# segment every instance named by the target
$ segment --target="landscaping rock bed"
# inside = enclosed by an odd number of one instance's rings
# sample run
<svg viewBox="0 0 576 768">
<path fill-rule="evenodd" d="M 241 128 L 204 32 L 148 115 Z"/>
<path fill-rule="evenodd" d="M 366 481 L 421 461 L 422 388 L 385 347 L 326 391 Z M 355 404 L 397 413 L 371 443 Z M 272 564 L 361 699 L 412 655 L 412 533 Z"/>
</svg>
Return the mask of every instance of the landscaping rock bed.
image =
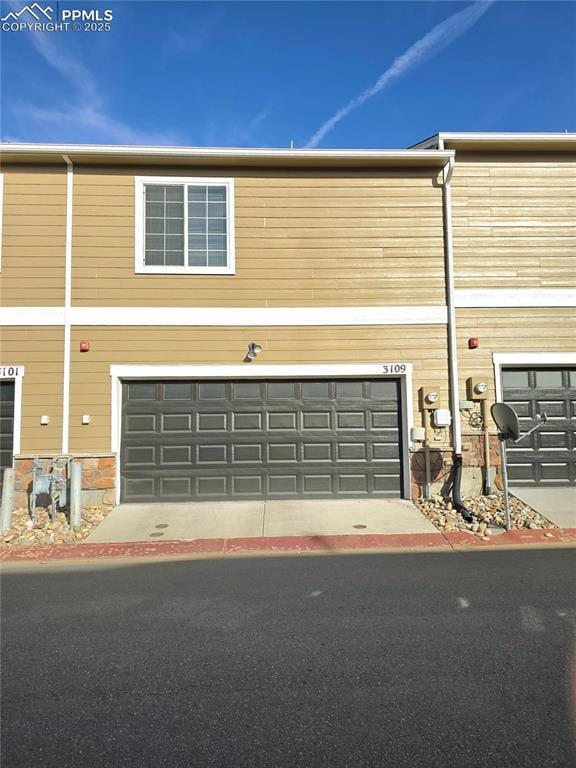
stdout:
<svg viewBox="0 0 576 768">
<path fill-rule="evenodd" d="M 502 493 L 496 493 L 488 496 L 470 497 L 463 499 L 464 504 L 474 517 L 474 522 L 466 523 L 463 518 L 453 507 L 450 499 L 435 494 L 430 500 L 420 499 L 413 501 L 417 508 L 441 531 L 463 531 L 471 533 L 486 539 L 504 530 L 505 519 L 504 504 L 504 497 Z M 512 529 L 548 529 L 557 527 L 533 509 L 515 497 L 509 496 L 509 503 Z"/>
<path fill-rule="evenodd" d="M 12 516 L 12 527 L 0 534 L 0 547 L 12 547 L 26 545 L 53 545 L 70 544 L 84 540 L 102 522 L 112 507 L 87 506 L 82 509 L 82 526 L 77 532 L 70 529 L 68 518 L 64 512 L 57 513 L 55 521 L 52 522 L 49 511 L 42 508 L 36 508 L 36 523 L 33 527 L 28 509 L 24 508 L 15 509 Z"/>
</svg>

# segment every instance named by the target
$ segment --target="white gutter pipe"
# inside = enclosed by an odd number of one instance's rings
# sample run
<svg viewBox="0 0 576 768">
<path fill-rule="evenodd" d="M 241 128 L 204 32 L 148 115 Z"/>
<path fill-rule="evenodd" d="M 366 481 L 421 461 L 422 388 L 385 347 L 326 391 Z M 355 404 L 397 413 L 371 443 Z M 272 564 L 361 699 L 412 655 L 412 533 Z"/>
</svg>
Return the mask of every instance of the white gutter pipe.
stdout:
<svg viewBox="0 0 576 768">
<path fill-rule="evenodd" d="M 443 200 L 444 216 L 445 251 L 448 330 L 449 370 L 450 386 L 450 407 L 452 414 L 452 421 L 454 452 L 458 455 L 462 453 L 461 429 L 459 403 L 458 361 L 457 354 L 455 303 L 454 272 L 452 224 L 451 178 L 454 170 L 454 161 L 452 157 L 444 168 Z"/>
<path fill-rule="evenodd" d="M 63 375 L 62 424 L 62 454 L 68 454 L 69 450 L 70 389 L 71 361 L 71 309 L 72 287 L 72 231 L 73 197 L 74 167 L 68 155 L 63 153 L 62 157 L 67 166 L 66 193 L 66 219 L 65 242 L 65 285 L 64 308 L 64 352 Z"/>
<path fill-rule="evenodd" d="M 455 165 L 455 161 L 452 156 L 444 167 L 443 200 L 443 208 L 447 304 L 448 336 L 449 368 L 450 408 L 452 415 L 452 429 L 454 453 L 454 458 L 452 480 L 452 500 L 454 506 L 467 522 L 472 522 L 472 515 L 462 502 L 460 490 L 462 471 L 462 447 L 460 414 L 459 381 L 456 331 L 453 241 L 452 234 L 452 212 L 451 181 Z"/>
</svg>

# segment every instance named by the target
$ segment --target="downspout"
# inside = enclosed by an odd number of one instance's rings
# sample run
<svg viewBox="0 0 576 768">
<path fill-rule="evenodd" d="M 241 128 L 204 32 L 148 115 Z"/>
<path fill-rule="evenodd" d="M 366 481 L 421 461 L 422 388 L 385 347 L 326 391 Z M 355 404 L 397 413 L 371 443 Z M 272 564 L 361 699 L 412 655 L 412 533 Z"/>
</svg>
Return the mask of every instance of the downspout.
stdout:
<svg viewBox="0 0 576 768">
<path fill-rule="evenodd" d="M 462 516 L 466 522 L 472 522 L 472 514 L 463 504 L 460 491 L 462 472 L 462 444 L 459 399 L 458 366 L 456 332 L 456 322 L 454 292 L 454 260 L 453 255 L 451 183 L 455 162 L 452 156 L 444 167 L 443 202 L 447 305 L 449 370 L 450 406 L 452 417 L 452 429 L 454 454 L 453 461 L 452 500 L 453 506 Z M 438 149 L 444 149 L 440 139 Z"/>
<path fill-rule="evenodd" d="M 67 166 L 66 195 L 66 221 L 65 244 L 65 286 L 64 309 L 64 344 L 62 422 L 62 454 L 68 454 L 69 450 L 70 387 L 71 363 L 71 308 L 72 286 L 72 228 L 74 171 L 73 164 L 68 155 L 63 154 L 62 157 Z"/>
</svg>

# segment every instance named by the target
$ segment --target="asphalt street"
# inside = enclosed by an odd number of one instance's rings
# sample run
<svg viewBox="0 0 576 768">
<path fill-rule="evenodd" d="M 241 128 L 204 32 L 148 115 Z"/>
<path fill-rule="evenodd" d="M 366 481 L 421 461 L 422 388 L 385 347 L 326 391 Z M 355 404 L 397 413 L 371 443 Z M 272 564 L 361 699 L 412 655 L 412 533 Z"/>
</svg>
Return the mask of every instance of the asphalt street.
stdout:
<svg viewBox="0 0 576 768">
<path fill-rule="evenodd" d="M 571 768 L 576 765 L 576 549 L 243 558 L 101 565 L 8 567 L 2 578 L 2 768 L 135 767 L 301 768 L 373 766 L 399 768 Z"/>
</svg>

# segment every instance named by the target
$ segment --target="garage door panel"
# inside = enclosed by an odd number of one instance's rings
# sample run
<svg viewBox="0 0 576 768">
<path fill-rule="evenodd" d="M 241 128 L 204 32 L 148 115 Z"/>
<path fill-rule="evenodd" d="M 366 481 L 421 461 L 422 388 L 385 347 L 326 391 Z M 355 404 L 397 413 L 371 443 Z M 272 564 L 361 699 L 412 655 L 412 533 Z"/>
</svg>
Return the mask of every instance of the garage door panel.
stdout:
<svg viewBox="0 0 576 768">
<path fill-rule="evenodd" d="M 125 462 L 127 466 L 132 465 L 151 465 L 153 466 L 157 464 L 157 447 L 152 445 L 147 446 L 127 446 L 125 454 Z"/>
<path fill-rule="evenodd" d="M 0 382 L 0 493 L 2 488 L 4 469 L 12 466 L 13 456 L 14 420 L 15 388 L 15 384 L 13 380 L 4 380 Z"/>
<path fill-rule="evenodd" d="M 546 462 L 541 462 L 540 468 L 542 481 L 569 481 L 570 476 L 569 473 L 569 465 L 565 462 L 552 463 Z"/>
<path fill-rule="evenodd" d="M 162 465 L 171 464 L 189 464 L 193 461 L 192 446 L 187 443 L 182 445 L 160 445 L 160 462 Z"/>
<path fill-rule="evenodd" d="M 133 433 L 150 432 L 156 432 L 156 416 L 152 414 L 130 414 L 126 416 L 125 429 L 127 436 Z"/>
<path fill-rule="evenodd" d="M 181 381 L 128 383 L 124 387 L 122 453 L 122 497 L 124 501 L 141 501 L 159 498 L 277 498 L 381 495 L 398 497 L 401 493 L 399 409 L 399 383 L 395 380 L 295 381 L 281 380 L 268 382 Z"/>
<path fill-rule="evenodd" d="M 503 399 L 519 414 L 521 431 L 525 432 L 540 423 L 538 416 L 545 412 L 549 421 L 537 431 L 517 444 L 509 443 L 507 447 L 508 468 L 511 484 L 526 485 L 534 484 L 549 485 L 568 485 L 576 482 L 576 412 L 574 405 L 576 398 L 576 370 L 570 369 L 535 367 L 523 370 L 504 370 L 502 375 Z"/>
<path fill-rule="evenodd" d="M 183 477 L 163 477 L 159 478 L 159 488 L 157 492 L 157 495 L 168 498 L 173 497 L 181 498 L 183 496 L 190 496 L 192 492 L 192 478 L 185 476 Z"/>
</svg>

